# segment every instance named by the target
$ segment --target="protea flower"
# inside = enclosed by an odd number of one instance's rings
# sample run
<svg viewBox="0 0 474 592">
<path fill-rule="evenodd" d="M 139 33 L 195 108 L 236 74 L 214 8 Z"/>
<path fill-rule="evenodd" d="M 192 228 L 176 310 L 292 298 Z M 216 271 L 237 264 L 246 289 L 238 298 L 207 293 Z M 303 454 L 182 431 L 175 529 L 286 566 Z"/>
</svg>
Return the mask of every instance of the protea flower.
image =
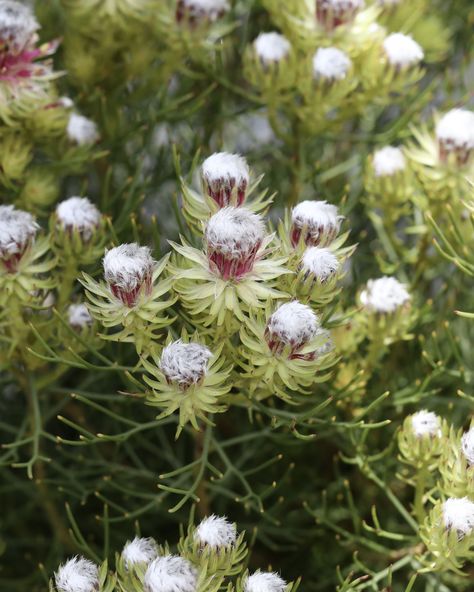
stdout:
<svg viewBox="0 0 474 592">
<path fill-rule="evenodd" d="M 466 498 L 450 498 L 443 503 L 443 515 L 444 525 L 447 530 L 451 530 L 456 532 L 459 538 L 463 538 L 474 531 L 474 503 Z"/>
<path fill-rule="evenodd" d="M 198 573 L 195 567 L 187 560 L 177 555 L 166 555 L 157 558 L 150 563 L 145 574 L 144 583 L 144 592 L 196 592 L 198 577 Z"/>
<path fill-rule="evenodd" d="M 424 57 L 424 52 L 420 45 L 409 36 L 401 33 L 392 33 L 383 41 L 383 49 L 388 63 L 395 69 L 400 70 L 412 67 L 420 63 Z"/>
<path fill-rule="evenodd" d="M 472 427 L 462 436 L 461 443 L 462 452 L 470 466 L 474 466 L 474 427 Z"/>
<path fill-rule="evenodd" d="M 418 438 L 431 437 L 439 437 L 441 434 L 441 420 L 435 413 L 425 410 L 421 410 L 411 416 L 411 422 L 414 435 Z"/>
<path fill-rule="evenodd" d="M 452 154 L 455 162 L 460 166 L 464 166 L 469 161 L 474 149 L 474 113 L 464 109 L 453 109 L 444 115 L 439 121 L 436 126 L 436 135 L 439 147 L 439 154 L 441 162 L 447 162 Z"/>
<path fill-rule="evenodd" d="M 67 135 L 70 141 L 80 146 L 90 146 L 96 143 L 100 137 L 97 125 L 91 120 L 86 117 L 76 113 L 71 113 L 67 126 Z"/>
<path fill-rule="evenodd" d="M 280 577 L 276 572 L 263 572 L 258 570 L 244 579 L 244 592 L 284 592 L 287 586 L 287 582 Z"/>
<path fill-rule="evenodd" d="M 221 152 L 212 155 L 203 162 L 201 170 L 204 190 L 216 203 L 221 208 L 232 205 L 239 206 L 244 203 L 249 180 L 249 168 L 245 159 L 241 155 Z"/>
<path fill-rule="evenodd" d="M 95 205 L 91 203 L 87 197 L 71 197 L 59 204 L 56 209 L 56 216 L 58 223 L 62 229 L 71 234 L 77 232 L 82 241 L 86 242 L 90 240 L 93 235 L 97 230 L 101 221 L 101 214 Z"/>
<path fill-rule="evenodd" d="M 403 284 L 394 278 L 385 276 L 374 280 L 369 280 L 366 287 L 360 294 L 360 301 L 366 310 L 376 313 L 383 314 L 390 314 L 408 305 L 411 299 L 410 295 Z"/>
<path fill-rule="evenodd" d="M 12 206 L 0 206 L 0 259 L 5 269 L 9 273 L 13 273 L 17 271 L 18 265 L 25 253 L 33 245 L 39 227 L 35 219 L 30 213 L 16 209 Z"/>
<path fill-rule="evenodd" d="M 343 217 L 338 214 L 337 207 L 324 201 L 303 201 L 296 206 L 292 211 L 291 216 L 291 225 L 290 236 L 291 244 L 295 247 L 301 244 L 308 246 L 319 246 L 324 247 L 329 245 L 337 237 Z"/>
<path fill-rule="evenodd" d="M 377 177 L 390 177 L 404 171 L 406 167 L 406 160 L 402 151 L 399 147 L 386 146 L 374 152 L 372 164 L 376 178 Z"/>
<path fill-rule="evenodd" d="M 330 47 L 326 48 L 319 48 L 316 52 L 313 58 L 313 76 L 315 80 L 325 82 L 334 82 L 344 80 L 347 76 L 352 66 L 352 62 L 345 52 L 335 47 Z"/>
<path fill-rule="evenodd" d="M 176 17 L 177 22 L 186 22 L 194 26 L 195 25 L 203 24 L 215 21 L 223 16 L 230 8 L 229 4 L 227 0 L 177 0 Z"/>
<path fill-rule="evenodd" d="M 72 304 L 68 307 L 67 312 L 67 316 L 69 324 L 71 327 L 78 331 L 80 331 L 90 326 L 93 322 L 93 320 L 86 305 L 82 303 Z"/>
<path fill-rule="evenodd" d="M 267 33 L 260 33 L 253 42 L 253 46 L 256 56 L 264 67 L 271 67 L 276 65 L 289 56 L 291 49 L 291 44 L 282 34 L 275 32 L 269 32 Z"/>
<path fill-rule="evenodd" d="M 99 569 L 97 565 L 85 558 L 76 556 L 69 560 L 64 564 L 60 566 L 55 574 L 55 583 L 57 592 L 97 592 L 99 589 Z"/>
<path fill-rule="evenodd" d="M 129 570 L 138 565 L 147 565 L 156 558 L 158 554 L 158 550 L 156 542 L 151 538 L 136 537 L 131 541 L 127 541 L 121 553 L 121 559 L 124 563 L 125 567 Z"/>
<path fill-rule="evenodd" d="M 332 30 L 341 25 L 351 23 L 357 13 L 364 5 L 364 0 L 316 0 L 316 19 L 322 26 L 328 30 Z"/>
<path fill-rule="evenodd" d="M 206 547 L 214 549 L 227 549 L 235 544 L 237 536 L 236 526 L 228 521 L 226 517 L 212 515 L 202 520 L 197 527 L 194 533 L 194 540 L 198 543 L 201 548 Z"/>
</svg>

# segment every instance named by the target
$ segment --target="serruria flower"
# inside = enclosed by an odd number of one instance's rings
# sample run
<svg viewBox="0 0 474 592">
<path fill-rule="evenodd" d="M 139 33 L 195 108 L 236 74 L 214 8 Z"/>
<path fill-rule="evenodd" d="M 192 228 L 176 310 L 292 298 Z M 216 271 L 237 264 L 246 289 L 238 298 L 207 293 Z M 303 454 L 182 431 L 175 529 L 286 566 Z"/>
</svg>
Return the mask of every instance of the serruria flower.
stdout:
<svg viewBox="0 0 474 592">
<path fill-rule="evenodd" d="M 0 207 L 0 258 L 7 272 L 12 273 L 16 272 L 20 261 L 27 250 L 34 242 L 39 227 L 34 216 L 25 211 L 17 209 L 10 205 L 4 205 Z"/>
<path fill-rule="evenodd" d="M 334 253 L 329 248 L 315 247 L 308 247 L 304 253 L 301 262 L 301 269 L 305 281 L 309 279 L 312 283 L 316 282 L 325 283 L 336 277 L 340 268 L 340 262 Z"/>
<path fill-rule="evenodd" d="M 335 47 L 329 47 L 327 48 L 319 48 L 316 52 L 313 58 L 313 77 L 317 80 L 332 82 L 342 80 L 346 78 L 352 66 L 352 62 L 345 52 Z"/>
<path fill-rule="evenodd" d="M 412 465 L 418 470 L 422 467 L 428 467 L 432 464 L 434 460 L 437 460 L 446 448 L 447 444 L 445 440 L 445 436 L 447 431 L 446 423 L 442 422 L 441 418 L 434 413 L 426 410 L 421 410 L 411 415 L 407 416 L 398 435 L 398 443 L 402 459 L 408 464 Z"/>
<path fill-rule="evenodd" d="M 341 25 L 347 24 L 352 22 L 358 11 L 364 7 L 364 0 L 316 0 L 316 18 L 319 23 L 328 30 L 332 30 Z"/>
<path fill-rule="evenodd" d="M 441 117 L 436 126 L 436 135 L 439 147 L 439 154 L 442 162 L 446 162 L 451 154 L 454 158 L 458 165 L 463 166 L 469 161 L 474 149 L 474 113 L 465 109 L 453 109 Z"/>
<path fill-rule="evenodd" d="M 198 418 L 209 424 L 208 414 L 219 413 L 225 411 L 227 407 L 221 400 L 229 391 L 231 387 L 228 378 L 232 367 L 224 367 L 226 360 L 221 354 L 223 344 L 213 351 L 196 341 L 190 341 L 188 337 L 172 342 L 170 337 L 160 356 L 157 352 L 153 351 L 150 360 L 143 360 L 144 367 L 151 376 L 144 375 L 145 382 L 152 390 L 146 394 L 148 404 L 164 409 L 159 417 L 166 417 L 179 410 L 179 417 L 176 438 L 181 432 L 183 428 L 189 421 L 196 430 L 200 429 Z"/>
<path fill-rule="evenodd" d="M 289 56 L 291 49 L 291 45 L 284 35 L 276 32 L 269 32 L 265 33 L 260 33 L 254 41 L 253 45 L 255 53 L 258 58 L 264 66 L 271 66 L 277 64 Z"/>
<path fill-rule="evenodd" d="M 423 60 L 424 56 L 424 52 L 420 45 L 409 36 L 401 33 L 392 33 L 383 41 L 383 49 L 388 62 L 391 66 L 398 69 L 413 67 Z"/>
<path fill-rule="evenodd" d="M 470 466 L 474 466 L 474 427 L 471 427 L 467 432 L 463 434 L 461 441 L 461 446 L 462 452 L 467 461 Z"/>
<path fill-rule="evenodd" d="M 90 146 L 98 142 L 100 135 L 96 123 L 88 118 L 77 113 L 71 113 L 67 126 L 67 135 L 70 141 L 80 146 Z"/>
<path fill-rule="evenodd" d="M 67 316 L 69 324 L 71 327 L 79 331 L 89 326 L 93 323 L 93 320 L 86 305 L 82 303 L 68 305 Z"/>
<path fill-rule="evenodd" d="M 280 577 L 276 572 L 265 572 L 258 570 L 247 577 L 244 581 L 244 592 L 284 592 L 287 585 L 287 582 Z"/>
<path fill-rule="evenodd" d="M 229 11 L 230 6 L 227 0 L 177 0 L 176 17 L 177 22 L 187 22 L 192 25 L 196 25 L 208 22 L 213 22 L 222 17 L 225 13 Z"/>
<path fill-rule="evenodd" d="M 439 437 L 441 434 L 441 420 L 435 413 L 425 410 L 421 410 L 411 416 L 412 429 L 417 438 L 432 437 Z"/>
<path fill-rule="evenodd" d="M 408 305 L 411 299 L 406 287 L 393 277 L 385 276 L 377 279 L 369 280 L 366 287 L 360 294 L 360 301 L 364 308 L 371 312 L 383 314 L 390 314 Z"/>
<path fill-rule="evenodd" d="M 188 560 L 176 555 L 166 555 L 154 559 L 149 565 L 145 574 L 144 581 L 144 592 L 196 592 L 198 579 L 198 573 L 196 569 Z"/>
<path fill-rule="evenodd" d="M 137 565 L 147 565 L 158 556 L 158 549 L 155 540 L 151 538 L 136 537 L 131 541 L 127 541 L 121 553 L 121 558 L 126 568 L 131 569 Z"/>
<path fill-rule="evenodd" d="M 204 190 L 215 202 L 221 208 L 232 205 L 239 206 L 244 203 L 249 182 L 249 168 L 246 161 L 241 155 L 224 152 L 220 152 L 212 155 L 203 162 L 201 170 Z"/>
<path fill-rule="evenodd" d="M 72 558 L 59 567 L 55 575 L 55 581 L 57 592 L 99 592 L 99 570 L 97 565 L 85 558 L 76 556 Z"/>
<path fill-rule="evenodd" d="M 307 246 L 319 246 L 324 247 L 329 245 L 337 237 L 343 217 L 338 214 L 337 207 L 324 201 L 311 201 L 302 201 L 292 210 L 291 217 L 291 225 L 290 236 L 291 244 L 295 247 L 300 244 L 304 244 Z"/>
<path fill-rule="evenodd" d="M 65 230 L 71 232 L 76 231 L 84 241 L 88 241 L 99 227 L 101 220 L 101 214 L 95 205 L 86 197 L 78 197 L 74 196 L 60 203 L 56 209 L 56 215 L 59 225 Z"/>
<path fill-rule="evenodd" d="M 381 177 L 392 176 L 405 170 L 406 166 L 406 160 L 402 151 L 399 147 L 387 146 L 375 151 L 373 158 L 373 168 L 376 177 Z"/>
<path fill-rule="evenodd" d="M 265 331 L 265 338 L 269 348 L 274 355 L 282 355 L 285 350 L 290 359 L 300 356 L 299 352 L 303 346 L 309 342 L 317 335 L 320 328 L 319 319 L 309 306 L 302 304 L 297 301 L 282 304 L 270 317 L 267 323 Z"/>
<path fill-rule="evenodd" d="M 220 516 L 212 515 L 203 519 L 196 528 L 194 532 L 194 540 L 202 547 L 206 547 L 214 549 L 225 549 L 235 545 L 237 538 L 237 532 L 235 524 L 230 523 L 226 517 Z"/>
<path fill-rule="evenodd" d="M 447 530 L 451 530 L 457 533 L 459 538 L 461 538 L 472 533 L 474 529 L 474 503 L 466 497 L 462 498 L 450 498 L 443 503 L 443 515 L 444 525 Z"/>
</svg>

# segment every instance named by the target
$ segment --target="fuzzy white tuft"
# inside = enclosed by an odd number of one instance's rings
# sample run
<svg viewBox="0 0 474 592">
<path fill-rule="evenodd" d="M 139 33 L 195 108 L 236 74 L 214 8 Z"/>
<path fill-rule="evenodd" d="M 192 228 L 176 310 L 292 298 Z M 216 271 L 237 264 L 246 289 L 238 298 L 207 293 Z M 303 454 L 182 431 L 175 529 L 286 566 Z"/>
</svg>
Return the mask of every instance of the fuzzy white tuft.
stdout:
<svg viewBox="0 0 474 592">
<path fill-rule="evenodd" d="M 310 307 L 295 300 L 290 302 L 282 304 L 270 317 L 267 323 L 267 328 L 270 333 L 278 336 L 279 340 L 286 344 L 291 345 L 307 343 L 317 335 L 320 329 L 319 319 Z"/>
<path fill-rule="evenodd" d="M 411 298 L 404 285 L 394 278 L 385 276 L 380 278 L 368 281 L 366 288 L 360 293 L 360 300 L 363 306 L 372 311 L 382 313 L 392 313 L 405 304 L 410 301 Z"/>
<path fill-rule="evenodd" d="M 421 61 L 424 57 L 424 52 L 420 45 L 409 36 L 399 33 L 392 33 L 384 40 L 383 45 L 385 53 L 389 62 L 392 66 L 399 67 L 413 66 Z"/>
<path fill-rule="evenodd" d="M 158 554 L 156 543 L 153 538 L 142 538 L 136 537 L 131 541 L 127 541 L 122 551 L 121 556 L 127 568 L 131 568 L 134 564 L 148 564 L 156 558 Z"/>
<path fill-rule="evenodd" d="M 24 50 L 40 26 L 34 16 L 30 7 L 14 0 L 0 0 L 0 40 L 7 45 L 9 52 L 18 53 Z"/>
<path fill-rule="evenodd" d="M 261 216 L 258 215 L 243 207 L 236 208 L 232 207 L 225 207 L 211 217 L 206 225 L 205 235 L 208 246 L 213 250 L 221 253 L 229 258 L 238 258 L 247 253 L 251 252 L 264 238 L 265 229 Z"/>
<path fill-rule="evenodd" d="M 230 6 L 227 0 L 183 0 L 183 5 L 190 10 L 197 13 L 201 13 L 207 16 L 211 20 L 215 20 L 221 15 L 229 10 Z"/>
<path fill-rule="evenodd" d="M 313 58 L 313 71 L 315 78 L 320 78 L 328 80 L 342 80 L 346 78 L 348 72 L 351 67 L 352 63 L 349 57 L 342 51 L 334 47 L 327 48 L 319 48 L 316 52 Z"/>
<path fill-rule="evenodd" d="M 452 145 L 456 148 L 461 148 L 470 150 L 474 149 L 474 112 L 463 109 L 453 109 L 444 115 L 439 121 L 436 127 L 436 133 L 438 140 Z"/>
<path fill-rule="evenodd" d="M 67 134 L 70 140 L 81 146 L 91 145 L 95 143 L 99 140 L 99 134 L 97 126 L 93 121 L 77 113 L 71 113 L 67 126 Z"/>
<path fill-rule="evenodd" d="M 70 97 L 64 96 L 62 97 L 60 97 L 58 101 L 59 105 L 67 109 L 70 109 L 74 107 L 74 103 L 72 99 Z"/>
<path fill-rule="evenodd" d="M 77 304 L 72 304 L 68 307 L 67 312 L 69 324 L 74 328 L 81 329 L 92 324 L 93 320 L 86 305 L 82 303 Z"/>
<path fill-rule="evenodd" d="M 154 262 L 149 248 L 134 243 L 124 244 L 107 251 L 103 260 L 104 274 L 105 279 L 110 285 L 114 285 L 125 290 L 134 290 L 151 272 L 154 266 Z"/>
<path fill-rule="evenodd" d="M 338 231 L 343 217 L 338 215 L 338 211 L 337 207 L 324 201 L 318 201 L 309 200 L 299 203 L 292 211 L 292 224 L 297 230 L 306 229 L 306 234 L 305 241 L 314 246 L 318 245 L 323 239 L 326 244 L 331 241 L 324 240 L 327 237 L 333 238 Z"/>
<path fill-rule="evenodd" d="M 237 533 L 235 525 L 230 523 L 226 517 L 212 515 L 202 520 L 196 529 L 194 536 L 195 539 L 199 544 L 214 548 L 222 548 L 234 545 L 237 537 Z"/>
<path fill-rule="evenodd" d="M 269 32 L 267 33 L 260 33 L 254 41 L 253 43 L 255 51 L 260 60 L 265 64 L 268 65 L 279 62 L 284 59 L 289 55 L 291 48 L 290 42 L 282 35 L 276 32 Z"/>
<path fill-rule="evenodd" d="M 39 226 L 36 222 L 35 218 L 29 213 L 22 210 L 15 209 L 13 205 L 4 205 L 0 207 L 0 257 L 4 258 L 13 255 L 22 253 L 29 243 L 33 241 Z"/>
<path fill-rule="evenodd" d="M 358 10 L 364 7 L 364 0 L 317 0 L 324 8 L 332 10 L 336 15 L 349 11 L 353 11 Z"/>
<path fill-rule="evenodd" d="M 376 177 L 391 176 L 405 169 L 406 163 L 404 155 L 401 149 L 397 147 L 387 146 L 376 151 L 375 152 L 373 158 L 373 165 Z"/>
<path fill-rule="evenodd" d="M 97 565 L 85 558 L 76 556 L 72 558 L 58 568 L 58 570 L 55 574 L 55 581 L 58 592 L 97 592 L 99 588 L 99 571 Z"/>
<path fill-rule="evenodd" d="M 461 441 L 461 446 L 463 454 L 467 460 L 470 465 L 474 465 L 474 426 L 467 431 L 463 435 Z"/>
<path fill-rule="evenodd" d="M 435 413 L 426 410 L 422 410 L 412 415 L 411 420 L 413 432 L 418 439 L 425 436 L 440 436 L 441 432 L 440 428 L 441 424 L 440 419 Z"/>
<path fill-rule="evenodd" d="M 71 197 L 59 204 L 56 209 L 56 215 L 61 226 L 66 229 L 71 229 L 78 230 L 84 239 L 89 240 L 100 223 L 101 215 L 95 205 L 91 203 L 89 199 L 85 197 Z"/>
<path fill-rule="evenodd" d="M 443 503 L 443 514 L 444 524 L 447 529 L 457 531 L 459 537 L 462 538 L 463 536 L 471 534 L 474 528 L 474 503 L 470 501 L 467 497 L 462 498 L 450 498 Z"/>
<path fill-rule="evenodd" d="M 205 181 L 211 185 L 215 183 L 231 184 L 240 185 L 249 181 L 249 168 L 245 158 L 237 154 L 233 154 L 225 152 L 220 152 L 213 154 L 204 161 L 202 165 L 202 174 Z"/>
<path fill-rule="evenodd" d="M 283 592 L 287 585 L 287 584 L 276 572 L 263 572 L 259 570 L 248 576 L 248 577 L 245 581 L 244 588 L 244 592 Z"/>
<path fill-rule="evenodd" d="M 197 584 L 197 571 L 193 565 L 187 560 L 177 555 L 166 555 L 155 559 L 149 565 L 144 578 L 144 592 L 196 592 Z"/>
<path fill-rule="evenodd" d="M 212 358 L 212 352 L 206 347 L 197 343 L 184 343 L 180 340 L 171 343 L 163 349 L 160 361 L 160 368 L 168 381 L 184 386 L 189 386 L 192 384 L 197 384 L 207 372 L 209 360 Z"/>
<path fill-rule="evenodd" d="M 305 250 L 302 259 L 302 267 L 303 271 L 314 276 L 317 279 L 323 282 L 325 281 L 335 274 L 336 274 L 340 266 L 339 261 L 332 251 L 326 248 L 316 247 L 310 247 Z"/>
</svg>

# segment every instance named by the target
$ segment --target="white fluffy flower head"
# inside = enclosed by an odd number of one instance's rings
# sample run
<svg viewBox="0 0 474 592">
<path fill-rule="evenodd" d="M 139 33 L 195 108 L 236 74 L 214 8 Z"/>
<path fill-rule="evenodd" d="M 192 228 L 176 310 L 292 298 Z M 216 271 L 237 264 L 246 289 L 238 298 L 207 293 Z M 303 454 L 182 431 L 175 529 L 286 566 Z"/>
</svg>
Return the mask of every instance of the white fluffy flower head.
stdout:
<svg viewBox="0 0 474 592">
<path fill-rule="evenodd" d="M 58 568 L 58 570 L 55 574 L 55 581 L 58 592 L 97 592 L 99 587 L 99 571 L 97 565 L 85 558 L 76 556 L 72 558 Z"/>
<path fill-rule="evenodd" d="M 154 264 L 150 249 L 144 246 L 140 246 L 134 242 L 129 244 L 123 244 L 107 251 L 103 259 L 104 275 L 106 281 L 110 284 L 126 290 L 132 290 L 139 286 L 152 271 Z"/>
<path fill-rule="evenodd" d="M 331 243 L 337 234 L 343 217 L 338 215 L 337 207 L 324 201 L 318 201 L 308 200 L 300 203 L 292 210 L 292 219 L 291 242 L 295 247 L 302 237 L 307 246 L 325 246 Z"/>
<path fill-rule="evenodd" d="M 4 205 L 0 207 L 0 257 L 5 259 L 11 256 L 22 254 L 28 245 L 34 240 L 36 233 L 39 228 L 34 217 L 29 213 L 22 210 L 15 209 L 13 205 Z"/>
<path fill-rule="evenodd" d="M 443 503 L 443 516 L 444 524 L 447 529 L 457 531 L 459 537 L 461 538 L 472 533 L 474 526 L 474 503 L 470 501 L 467 497 L 462 498 L 450 498 Z"/>
<path fill-rule="evenodd" d="M 212 515 L 202 520 L 195 530 L 194 538 L 200 545 L 210 547 L 215 549 L 220 548 L 226 548 L 234 545 L 237 537 L 237 533 L 235 525 L 230 523 L 226 517 Z"/>
<path fill-rule="evenodd" d="M 205 234 L 208 247 L 209 248 L 222 254 L 229 258 L 240 258 L 242 254 L 246 254 L 252 251 L 259 246 L 264 237 L 264 225 L 261 216 L 258 215 L 245 208 L 226 207 L 222 209 L 210 218 L 206 227 Z"/>
<path fill-rule="evenodd" d="M 128 541 L 125 545 L 122 551 L 121 556 L 127 568 L 131 568 L 134 564 L 148 564 L 156 558 L 158 554 L 156 543 L 152 538 L 135 537 L 132 541 Z"/>
<path fill-rule="evenodd" d="M 287 584 L 277 573 L 271 572 L 263 572 L 258 570 L 246 578 L 244 586 L 244 592 L 283 592 Z"/>
<path fill-rule="evenodd" d="M 474 465 L 474 426 L 467 431 L 463 435 L 461 441 L 461 446 L 463 454 L 467 460 L 470 465 Z"/>
<path fill-rule="evenodd" d="M 83 302 L 78 304 L 72 304 L 68 307 L 67 312 L 69 324 L 74 328 L 81 329 L 92 324 L 93 320 L 86 305 Z"/>
<path fill-rule="evenodd" d="M 446 148 L 474 150 L 474 112 L 463 109 L 453 109 L 445 114 L 439 121 L 436 127 L 436 135 L 438 140 L 444 144 Z"/>
<path fill-rule="evenodd" d="M 206 347 L 197 343 L 183 343 L 181 339 L 171 343 L 163 349 L 160 361 L 160 368 L 168 382 L 177 384 L 182 388 L 187 388 L 193 384 L 198 384 L 207 373 L 209 360 L 212 358 L 212 352 Z"/>
<path fill-rule="evenodd" d="M 327 48 L 319 48 L 316 52 L 313 58 L 313 71 L 314 77 L 332 81 L 345 79 L 351 67 L 352 63 L 346 53 L 334 47 Z"/>
<path fill-rule="evenodd" d="M 56 209 L 56 215 L 61 226 L 65 229 L 75 230 L 79 231 L 84 240 L 89 240 L 99 225 L 101 218 L 101 214 L 94 204 L 93 205 L 87 197 L 78 197 L 74 196 L 65 200 L 58 205 Z"/>
<path fill-rule="evenodd" d="M 213 199 L 222 207 L 230 204 L 231 194 L 235 187 L 237 192 L 237 202 L 239 206 L 245 200 L 245 194 L 249 181 L 249 168 L 245 158 L 239 155 L 225 152 L 221 152 L 213 154 L 204 161 L 202 165 L 202 176 L 208 192 Z"/>
<path fill-rule="evenodd" d="M 361 304 L 366 308 L 372 311 L 382 313 L 392 313 L 410 301 L 411 297 L 404 285 L 394 278 L 385 276 L 377 279 L 369 280 L 365 289 L 361 292 L 360 297 Z"/>
<path fill-rule="evenodd" d="M 144 592 L 196 592 L 197 580 L 197 571 L 189 561 L 177 555 L 166 555 L 155 559 L 148 566 L 144 579 Z"/>
<path fill-rule="evenodd" d="M 307 276 L 312 276 L 323 283 L 336 274 L 340 266 L 339 261 L 332 251 L 330 249 L 319 247 L 308 247 L 305 251 L 302 258 L 302 269 Z"/>
<path fill-rule="evenodd" d="M 267 323 L 268 341 L 276 337 L 282 343 L 295 347 L 300 346 L 308 342 L 316 336 L 320 329 L 320 324 L 317 316 L 310 307 L 295 300 L 290 302 L 282 304 L 270 317 Z"/>
<path fill-rule="evenodd" d="M 270 32 L 266 33 L 260 33 L 254 41 L 253 43 L 255 51 L 259 59 L 266 65 L 279 62 L 286 58 L 289 54 L 291 49 L 291 44 L 282 34 L 275 32 Z"/>
<path fill-rule="evenodd" d="M 376 177 L 391 176 L 405 169 L 406 163 L 404 155 L 401 149 L 397 147 L 387 146 L 375 151 L 373 158 L 373 166 Z"/>
<path fill-rule="evenodd" d="M 441 425 L 440 418 L 434 413 L 426 410 L 422 410 L 412 415 L 411 420 L 413 432 L 418 439 L 426 436 L 441 436 Z"/>
<path fill-rule="evenodd" d="M 22 51 L 27 45 L 40 27 L 30 8 L 23 3 L 12 0 L 0 0 L 0 45 L 6 44 L 9 52 L 18 53 Z"/>
<path fill-rule="evenodd" d="M 409 36 L 399 33 L 392 33 L 383 41 L 383 47 L 388 60 L 391 65 L 395 67 L 405 67 L 412 66 L 420 62 L 424 57 L 424 52 L 420 45 Z"/>
<path fill-rule="evenodd" d="M 203 16 L 212 21 L 214 21 L 230 9 L 230 6 L 227 0 L 179 0 L 185 10 L 188 10 L 192 16 Z"/>
<path fill-rule="evenodd" d="M 93 121 L 77 113 L 71 113 L 67 126 L 67 134 L 70 140 L 81 146 L 85 146 L 95 144 L 99 139 L 99 134 L 97 126 Z"/>
</svg>

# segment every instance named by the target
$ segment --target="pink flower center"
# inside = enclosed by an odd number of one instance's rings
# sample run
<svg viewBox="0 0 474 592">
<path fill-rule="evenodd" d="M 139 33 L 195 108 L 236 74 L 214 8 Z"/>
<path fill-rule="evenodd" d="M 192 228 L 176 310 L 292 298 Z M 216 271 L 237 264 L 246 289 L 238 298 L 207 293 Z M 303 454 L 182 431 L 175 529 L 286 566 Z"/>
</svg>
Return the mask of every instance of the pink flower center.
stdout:
<svg viewBox="0 0 474 592">
<path fill-rule="evenodd" d="M 236 184 L 235 178 L 229 179 L 220 178 L 206 183 L 207 192 L 211 197 L 219 206 L 221 208 L 232 205 L 240 206 L 244 203 L 247 189 L 247 181 L 245 180 L 241 181 L 237 187 L 235 203 L 234 205 L 232 197 Z"/>
<path fill-rule="evenodd" d="M 290 238 L 292 246 L 296 247 L 302 239 L 306 246 L 323 246 L 328 244 L 334 240 L 338 231 L 337 227 L 331 224 L 330 225 L 314 224 L 306 224 L 298 222 L 294 222 L 290 231 Z"/>
<path fill-rule="evenodd" d="M 208 242 L 207 249 L 207 254 L 211 269 L 218 272 L 221 277 L 226 280 L 231 279 L 239 279 L 243 276 L 252 271 L 262 241 L 259 241 L 249 250 L 242 250 L 236 254 L 229 255 L 211 247 Z"/>
<path fill-rule="evenodd" d="M 284 356 L 288 359 L 298 359 L 310 361 L 316 359 L 317 352 L 310 352 L 303 354 L 299 353 L 307 342 L 306 340 L 282 340 L 281 335 L 270 330 L 268 326 L 267 326 L 264 333 L 264 336 L 268 346 L 273 355 L 280 357 Z"/>
<path fill-rule="evenodd" d="M 456 144 L 451 140 L 447 139 L 438 140 L 439 153 L 439 157 L 441 162 L 446 164 L 451 154 L 455 156 L 456 163 L 460 166 L 466 165 L 470 158 L 473 150 L 469 148 L 468 145 L 460 146 Z"/>
<path fill-rule="evenodd" d="M 134 288 L 130 289 L 125 288 L 116 284 L 110 284 L 110 288 L 114 296 L 121 300 L 124 305 L 132 309 L 136 304 L 142 288 L 147 296 L 150 296 L 152 289 L 152 279 L 151 274 L 147 274 Z"/>
<path fill-rule="evenodd" d="M 317 21 L 323 25 L 328 30 L 332 30 L 341 25 L 349 23 L 353 20 L 358 9 L 357 6 L 353 5 L 349 2 L 347 4 L 336 7 L 332 6 L 328 0 L 316 0 L 316 15 Z"/>
</svg>

